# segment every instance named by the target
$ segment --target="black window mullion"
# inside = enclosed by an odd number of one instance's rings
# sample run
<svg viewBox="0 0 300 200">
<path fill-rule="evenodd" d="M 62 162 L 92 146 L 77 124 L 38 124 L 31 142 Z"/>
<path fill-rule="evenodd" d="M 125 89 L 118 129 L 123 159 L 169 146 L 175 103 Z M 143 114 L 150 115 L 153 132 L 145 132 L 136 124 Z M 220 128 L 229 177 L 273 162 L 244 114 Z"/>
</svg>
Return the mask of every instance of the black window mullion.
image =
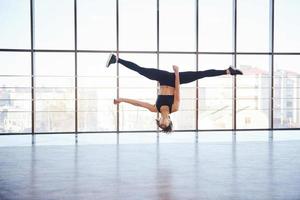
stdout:
<svg viewBox="0 0 300 200">
<path fill-rule="evenodd" d="M 35 143 L 35 93 L 34 86 L 35 88 L 34 71 L 34 0 L 30 0 L 30 19 L 31 43 L 31 50 L 30 48 L 31 56 L 31 127 L 32 141 L 32 145 L 36 144 Z"/>
<path fill-rule="evenodd" d="M 75 75 L 74 79 L 75 83 L 75 142 L 77 145 L 78 141 L 78 72 L 77 68 L 78 69 L 77 48 L 77 0 L 74 0 L 74 44 L 75 50 L 74 54 L 75 60 Z"/>
</svg>

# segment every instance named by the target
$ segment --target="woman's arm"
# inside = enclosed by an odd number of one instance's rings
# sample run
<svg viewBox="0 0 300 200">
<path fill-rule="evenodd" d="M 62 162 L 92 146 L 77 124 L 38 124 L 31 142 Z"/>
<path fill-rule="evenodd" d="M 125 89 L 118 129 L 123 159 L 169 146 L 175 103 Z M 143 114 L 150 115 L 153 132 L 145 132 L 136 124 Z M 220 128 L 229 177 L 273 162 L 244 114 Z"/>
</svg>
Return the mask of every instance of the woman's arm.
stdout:
<svg viewBox="0 0 300 200">
<path fill-rule="evenodd" d="M 175 75 L 175 85 L 174 98 L 174 102 L 172 106 L 172 112 L 174 112 L 178 111 L 180 102 L 180 83 L 179 70 L 178 66 L 174 65 L 173 64 L 173 68 Z"/>
<path fill-rule="evenodd" d="M 157 109 L 155 105 L 151 105 L 150 103 L 140 101 L 132 99 L 122 98 L 118 98 L 120 99 L 114 99 L 114 104 L 118 104 L 122 102 L 128 103 L 132 105 L 145 108 L 152 112 L 157 112 Z"/>
</svg>

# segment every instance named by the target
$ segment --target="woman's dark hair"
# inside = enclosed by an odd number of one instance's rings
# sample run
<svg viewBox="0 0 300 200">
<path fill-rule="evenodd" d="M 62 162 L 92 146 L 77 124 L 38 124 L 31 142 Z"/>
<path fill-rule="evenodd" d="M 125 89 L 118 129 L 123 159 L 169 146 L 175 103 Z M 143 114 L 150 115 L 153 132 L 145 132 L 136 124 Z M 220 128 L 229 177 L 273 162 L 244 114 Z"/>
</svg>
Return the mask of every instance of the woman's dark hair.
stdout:
<svg viewBox="0 0 300 200">
<path fill-rule="evenodd" d="M 170 134 L 173 130 L 173 125 L 171 119 L 169 124 L 170 125 L 164 128 L 161 127 L 159 123 L 159 121 L 160 120 L 156 119 L 157 126 L 161 128 L 163 130 L 161 131 L 167 134 Z"/>
</svg>

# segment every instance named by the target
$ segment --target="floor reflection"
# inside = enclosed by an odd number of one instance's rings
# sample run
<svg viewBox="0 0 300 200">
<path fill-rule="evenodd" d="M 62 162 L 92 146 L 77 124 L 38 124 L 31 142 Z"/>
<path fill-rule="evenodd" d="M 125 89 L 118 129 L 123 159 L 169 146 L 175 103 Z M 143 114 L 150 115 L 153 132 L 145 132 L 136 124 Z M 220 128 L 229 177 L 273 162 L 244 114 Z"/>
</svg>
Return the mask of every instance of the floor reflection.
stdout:
<svg viewBox="0 0 300 200">
<path fill-rule="evenodd" d="M 155 183 L 157 191 L 157 199 L 164 200 L 173 200 L 175 199 L 172 194 L 172 174 L 171 170 L 166 167 L 161 166 L 160 163 L 160 145 L 158 142 L 156 145 L 156 183 Z"/>
<path fill-rule="evenodd" d="M 11 148 L 1 148 L 0 155 L 1 165 L 0 169 L 1 199 L 4 194 L 6 199 L 115 199 L 128 200 L 159 199 L 163 200 L 196 199 L 300 199 L 300 191 L 295 188 L 300 188 L 300 143 L 296 141 L 292 142 L 275 142 L 271 139 L 267 142 L 238 142 L 234 139 L 229 143 L 205 144 L 201 143 L 187 144 L 166 144 L 128 145 L 122 144 L 114 145 L 41 146 Z"/>
</svg>

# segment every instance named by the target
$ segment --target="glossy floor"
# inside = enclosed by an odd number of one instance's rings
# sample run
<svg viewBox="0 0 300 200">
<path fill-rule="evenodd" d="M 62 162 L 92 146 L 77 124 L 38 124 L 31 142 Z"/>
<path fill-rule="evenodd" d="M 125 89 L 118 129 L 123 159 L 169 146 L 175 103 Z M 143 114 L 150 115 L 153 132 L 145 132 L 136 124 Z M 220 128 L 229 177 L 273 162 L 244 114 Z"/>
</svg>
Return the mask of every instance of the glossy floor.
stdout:
<svg viewBox="0 0 300 200">
<path fill-rule="evenodd" d="M 62 199 L 96 199 L 111 200 L 115 199 L 126 200 L 160 199 L 165 200 L 206 199 L 242 199 L 261 200 L 274 199 L 293 200 L 300 199 L 300 141 L 251 141 L 253 142 L 190 143 L 173 144 L 169 143 L 159 144 L 123 144 L 54 146 L 16 147 L 0 147 L 0 199 L 51 199 L 55 200 Z"/>
</svg>

